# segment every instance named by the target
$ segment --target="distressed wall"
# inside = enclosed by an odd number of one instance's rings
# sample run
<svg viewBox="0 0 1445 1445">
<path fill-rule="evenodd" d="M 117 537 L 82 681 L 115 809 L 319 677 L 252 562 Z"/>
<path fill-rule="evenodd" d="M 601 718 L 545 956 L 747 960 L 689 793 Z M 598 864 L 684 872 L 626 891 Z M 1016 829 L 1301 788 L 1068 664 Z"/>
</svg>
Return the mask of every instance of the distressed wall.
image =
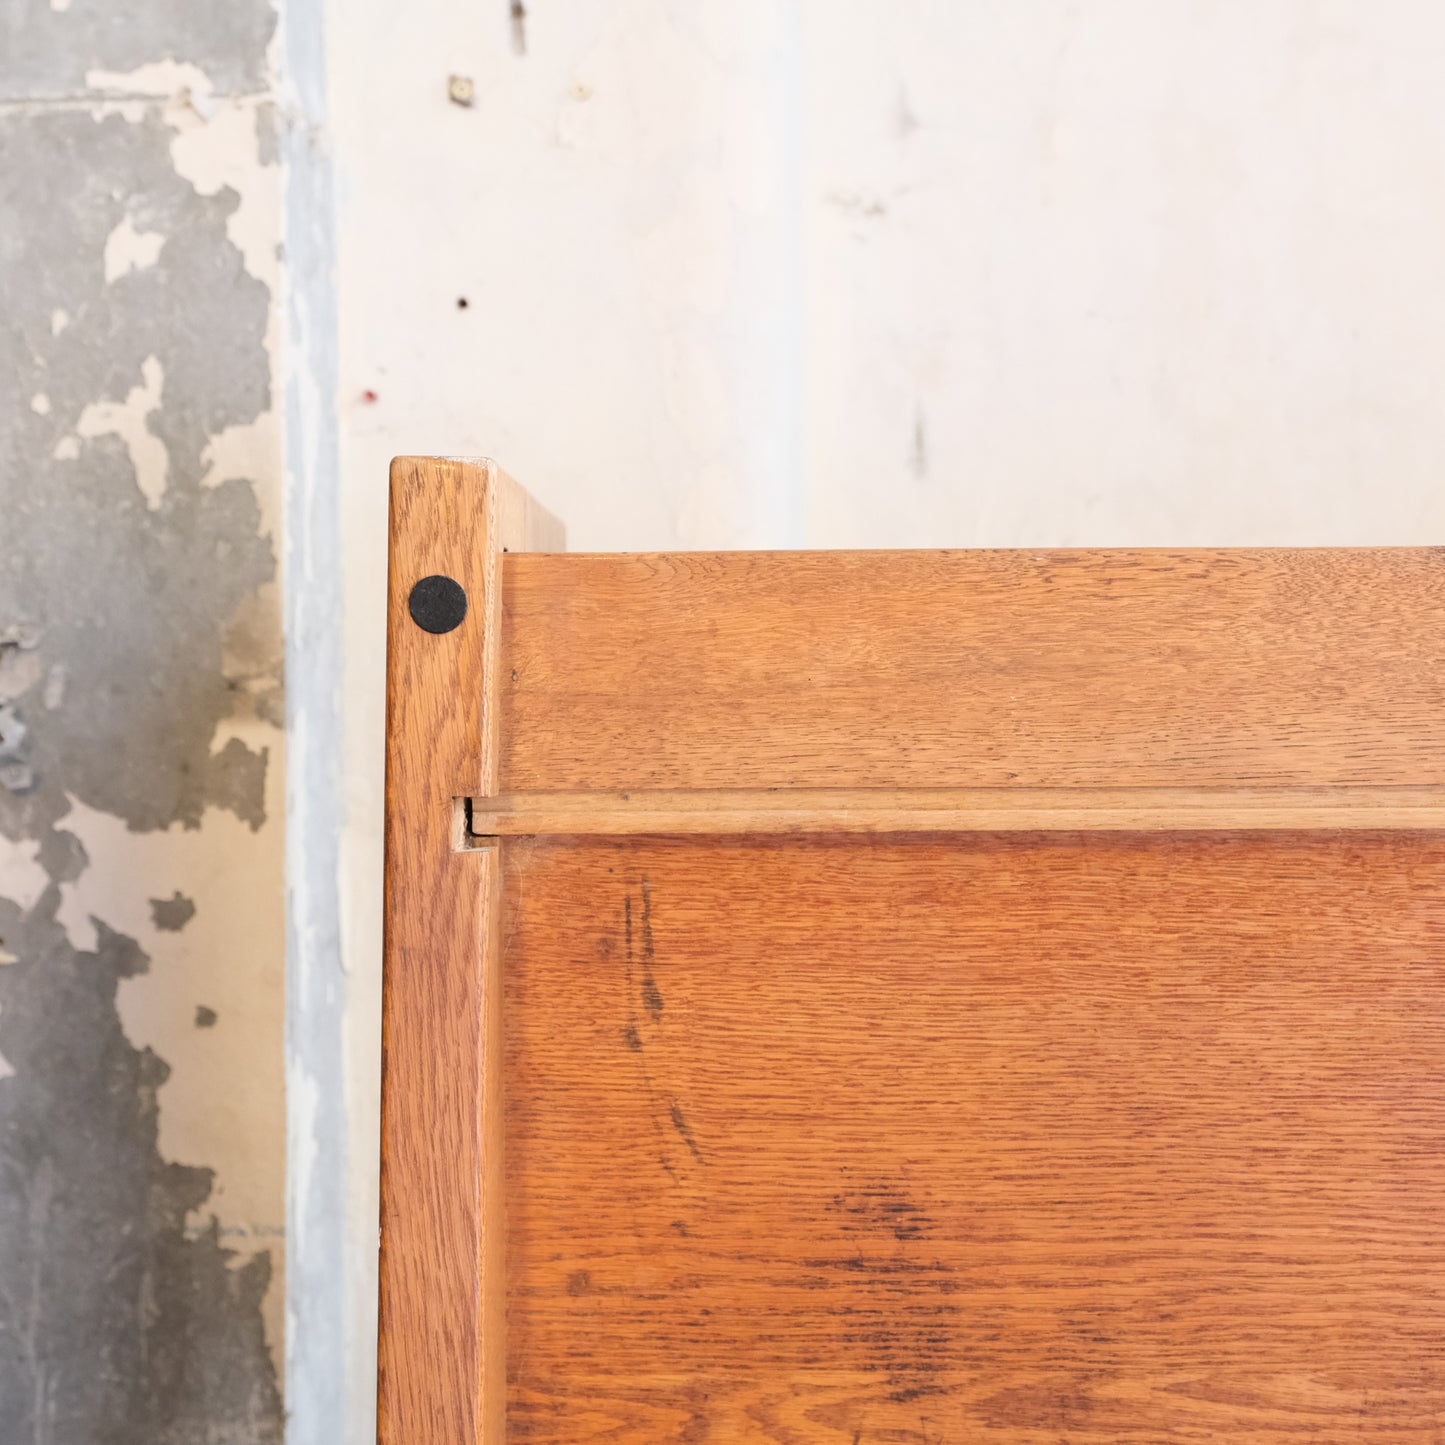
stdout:
<svg viewBox="0 0 1445 1445">
<path fill-rule="evenodd" d="M 102 0 L 16 0 L 0 9 L 0 603 L 0 1440 L 51 1445 L 242 1445 L 280 1440 L 283 1278 L 282 897 L 282 691 L 277 535 L 281 470 L 275 406 L 279 201 L 270 47 L 276 18 L 264 0 L 205 6 L 169 0 L 116 8 Z"/>
</svg>

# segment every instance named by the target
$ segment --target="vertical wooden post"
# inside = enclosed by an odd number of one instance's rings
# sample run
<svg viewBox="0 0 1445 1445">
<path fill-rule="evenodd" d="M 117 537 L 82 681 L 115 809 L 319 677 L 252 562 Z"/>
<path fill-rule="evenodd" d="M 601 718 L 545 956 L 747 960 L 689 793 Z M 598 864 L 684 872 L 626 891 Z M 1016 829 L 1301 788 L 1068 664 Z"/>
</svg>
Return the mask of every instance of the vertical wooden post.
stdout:
<svg viewBox="0 0 1445 1445">
<path fill-rule="evenodd" d="M 501 981 L 498 964 L 499 847 L 467 846 L 456 830 L 457 799 L 494 794 L 497 783 L 499 617 L 502 549 L 562 549 L 562 529 L 490 461 L 399 458 L 392 465 L 388 609 L 385 921 L 383 995 L 378 1430 L 379 1445 L 501 1445 L 505 1428 L 505 1297 L 500 1096 Z"/>
</svg>

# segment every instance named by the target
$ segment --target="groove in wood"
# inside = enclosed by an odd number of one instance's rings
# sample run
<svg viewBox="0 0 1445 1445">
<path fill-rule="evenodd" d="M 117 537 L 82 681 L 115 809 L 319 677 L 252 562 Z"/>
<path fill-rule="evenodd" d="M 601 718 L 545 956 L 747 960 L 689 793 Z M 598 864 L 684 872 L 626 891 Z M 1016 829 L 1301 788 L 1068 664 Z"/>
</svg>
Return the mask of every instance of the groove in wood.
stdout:
<svg viewBox="0 0 1445 1445">
<path fill-rule="evenodd" d="M 1271 829 L 1445 829 L 1445 788 L 1345 787 L 1327 788 L 1227 788 L 877 789 L 638 791 L 619 793 L 526 793 L 464 800 L 473 847 L 484 837 L 540 835 L 959 832 L 1079 830 L 1148 831 Z"/>
</svg>

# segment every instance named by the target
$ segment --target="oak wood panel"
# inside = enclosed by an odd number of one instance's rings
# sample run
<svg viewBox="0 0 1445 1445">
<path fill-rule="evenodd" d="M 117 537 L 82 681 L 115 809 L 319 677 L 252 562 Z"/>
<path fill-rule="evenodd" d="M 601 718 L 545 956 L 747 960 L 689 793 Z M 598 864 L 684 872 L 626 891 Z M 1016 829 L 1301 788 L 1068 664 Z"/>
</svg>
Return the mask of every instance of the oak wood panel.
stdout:
<svg viewBox="0 0 1445 1445">
<path fill-rule="evenodd" d="M 502 545 L 561 544 L 555 523 L 491 462 L 400 457 L 392 466 L 388 606 L 386 840 L 382 1052 L 378 1437 L 382 1445 L 498 1445 L 503 1438 L 504 1336 L 502 1153 L 500 1090 L 500 980 L 496 972 L 499 870 L 496 849 L 454 851 L 453 795 L 490 792 L 496 779 L 498 559 Z M 415 581 L 438 572 L 458 580 L 468 593 L 468 615 L 455 631 L 435 636 L 412 623 L 407 602 Z"/>
<path fill-rule="evenodd" d="M 1445 577 L 1438 549 L 1357 550 L 758 553 L 507 557 L 503 570 L 501 792 L 796 788 L 1438 785 L 1445 782 Z"/>
<path fill-rule="evenodd" d="M 509 1438 L 534 1442 L 775 1442 L 779 1445 L 912 1445 L 1354 1441 L 1436 1445 L 1445 1434 L 1445 844 L 1438 833 L 1058 834 L 818 838 L 546 838 L 504 841 Z"/>
<path fill-rule="evenodd" d="M 1397 788 L 1340 786 L 1331 788 L 1156 788 L 815 789 L 503 794 L 471 800 L 466 828 L 472 835 L 821 833 L 954 831 L 1114 830 L 1148 831 L 1330 828 L 1334 829 L 1445 828 L 1445 788 Z"/>
</svg>

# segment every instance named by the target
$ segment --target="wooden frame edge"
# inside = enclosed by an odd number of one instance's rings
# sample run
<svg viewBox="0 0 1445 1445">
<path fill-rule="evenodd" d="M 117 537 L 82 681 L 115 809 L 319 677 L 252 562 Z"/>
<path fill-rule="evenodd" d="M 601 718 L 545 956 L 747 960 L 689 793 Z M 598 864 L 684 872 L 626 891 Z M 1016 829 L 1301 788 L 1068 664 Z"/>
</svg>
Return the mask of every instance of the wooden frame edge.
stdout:
<svg viewBox="0 0 1445 1445">
<path fill-rule="evenodd" d="M 377 1429 L 378 1445 L 502 1445 L 505 1432 L 505 1316 L 501 1090 L 500 850 L 457 848 L 454 798 L 492 793 L 497 779 L 500 555 L 505 550 L 560 550 L 566 543 L 560 524 L 490 460 L 401 457 L 392 463 L 389 555 Z M 426 614 L 426 627 L 412 615 L 413 588 L 428 576 L 450 578 L 465 594 L 464 613 Z M 458 705 L 465 698 L 480 698 L 480 708 Z"/>
</svg>

